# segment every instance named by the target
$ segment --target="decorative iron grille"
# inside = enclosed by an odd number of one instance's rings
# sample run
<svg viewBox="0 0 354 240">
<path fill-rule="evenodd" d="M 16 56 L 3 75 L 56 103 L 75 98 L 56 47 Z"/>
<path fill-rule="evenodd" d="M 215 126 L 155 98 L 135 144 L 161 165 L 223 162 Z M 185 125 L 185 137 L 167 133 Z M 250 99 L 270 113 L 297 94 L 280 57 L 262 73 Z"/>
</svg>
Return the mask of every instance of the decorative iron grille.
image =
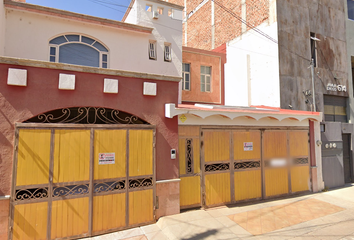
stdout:
<svg viewBox="0 0 354 240">
<path fill-rule="evenodd" d="M 48 188 L 46 187 L 42 188 L 39 188 L 23 189 L 16 190 L 15 195 L 15 201 L 32 200 L 37 199 L 48 198 Z"/>
<path fill-rule="evenodd" d="M 126 181 L 124 180 L 121 180 L 113 182 L 108 182 L 94 183 L 94 193 L 108 192 L 112 192 L 126 189 Z"/>
<path fill-rule="evenodd" d="M 193 173 L 193 139 L 186 139 L 186 173 Z"/>
<path fill-rule="evenodd" d="M 129 182 L 129 189 L 143 188 L 147 187 L 151 187 L 153 186 L 153 182 L 152 177 L 148 177 L 150 178 L 133 179 L 130 179 Z"/>
<path fill-rule="evenodd" d="M 230 163 L 219 163 L 217 164 L 206 164 L 205 167 L 205 172 L 209 172 L 222 171 L 229 170 L 230 168 Z"/>
<path fill-rule="evenodd" d="M 295 158 L 293 161 L 294 165 L 307 164 L 308 164 L 308 158 Z"/>
<path fill-rule="evenodd" d="M 260 161 L 250 161 L 246 162 L 234 162 L 234 169 L 236 170 L 249 169 L 256 168 L 260 168 Z"/>
<path fill-rule="evenodd" d="M 67 108 L 59 109 L 40 114 L 25 121 L 25 123 L 53 123 L 88 124 L 149 124 L 143 120 L 138 117 L 125 112 L 113 109 L 96 107 L 73 107 L 71 108 Z"/>
<path fill-rule="evenodd" d="M 53 191 L 52 196 L 55 197 L 62 197 L 76 195 L 81 195 L 88 194 L 89 192 L 89 184 L 83 184 L 79 185 L 73 185 L 61 186 L 57 186 L 53 187 Z"/>
</svg>

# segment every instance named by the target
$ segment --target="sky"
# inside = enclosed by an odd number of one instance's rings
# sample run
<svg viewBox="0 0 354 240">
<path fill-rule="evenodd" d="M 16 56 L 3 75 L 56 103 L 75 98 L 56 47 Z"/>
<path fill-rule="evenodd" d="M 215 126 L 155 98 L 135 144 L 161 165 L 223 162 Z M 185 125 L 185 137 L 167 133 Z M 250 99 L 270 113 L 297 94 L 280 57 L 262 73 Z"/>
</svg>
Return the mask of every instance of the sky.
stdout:
<svg viewBox="0 0 354 240">
<path fill-rule="evenodd" d="M 120 21 L 122 18 L 131 0 L 26 0 L 27 3 L 39 5 L 54 8 L 65 10 L 88 15 Z"/>
</svg>

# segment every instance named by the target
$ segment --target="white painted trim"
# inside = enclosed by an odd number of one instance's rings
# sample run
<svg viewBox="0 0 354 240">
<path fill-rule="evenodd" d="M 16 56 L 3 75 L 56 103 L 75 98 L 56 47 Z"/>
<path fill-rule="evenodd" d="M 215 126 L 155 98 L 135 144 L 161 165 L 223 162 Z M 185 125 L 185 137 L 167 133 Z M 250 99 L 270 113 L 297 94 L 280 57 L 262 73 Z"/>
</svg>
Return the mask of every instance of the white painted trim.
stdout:
<svg viewBox="0 0 354 240">
<path fill-rule="evenodd" d="M 174 179 L 164 180 L 156 181 L 156 184 L 169 183 L 175 182 L 179 182 L 182 180 L 178 178 L 179 179 Z"/>
<path fill-rule="evenodd" d="M 6 200 L 10 199 L 10 195 L 6 195 L 4 196 L 0 196 L 0 202 L 2 200 Z"/>
<path fill-rule="evenodd" d="M 320 122 L 322 121 L 322 112 L 318 115 L 308 114 L 290 114 L 286 113 L 282 114 L 279 110 L 259 109 L 251 109 L 248 111 L 244 109 L 240 109 L 240 111 L 219 111 L 216 109 L 211 110 L 209 109 L 204 110 L 196 109 L 180 108 L 176 108 L 176 104 L 165 104 L 165 117 L 169 118 L 173 118 L 175 116 L 185 114 L 191 114 L 199 117 L 203 119 L 212 116 L 219 115 L 228 118 L 232 120 L 239 117 L 245 117 L 253 119 L 257 121 L 263 118 L 272 118 L 280 121 L 288 119 L 296 120 L 300 122 L 307 119 L 311 119 Z"/>
</svg>

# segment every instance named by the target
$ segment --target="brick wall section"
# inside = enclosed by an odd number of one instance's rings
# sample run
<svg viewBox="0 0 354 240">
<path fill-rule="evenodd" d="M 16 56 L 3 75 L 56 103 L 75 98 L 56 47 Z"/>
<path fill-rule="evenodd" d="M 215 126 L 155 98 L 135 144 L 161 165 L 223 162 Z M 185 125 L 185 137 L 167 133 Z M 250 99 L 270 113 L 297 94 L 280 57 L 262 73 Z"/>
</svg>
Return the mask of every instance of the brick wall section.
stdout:
<svg viewBox="0 0 354 240">
<path fill-rule="evenodd" d="M 187 46 L 190 47 L 202 49 L 206 50 L 210 50 L 212 46 L 211 31 L 211 3 L 210 1 L 207 3 L 188 19 Z M 189 12 L 193 10 L 194 8 L 198 6 L 201 1 L 199 0 L 192 0 L 187 2 L 187 11 Z"/>
<path fill-rule="evenodd" d="M 236 18 L 227 12 L 216 4 L 215 5 L 215 48 L 220 46 L 226 42 L 231 40 L 235 38 L 241 34 L 242 23 Z M 241 0 L 218 0 L 222 5 L 233 11 L 236 15 L 241 17 Z"/>
<path fill-rule="evenodd" d="M 188 19 L 187 34 L 187 44 L 185 41 L 184 35 L 186 30 L 185 28 L 185 24 L 183 24 L 183 46 L 185 46 L 207 50 L 212 50 L 211 4 L 211 0 L 201 8 Z M 242 25 L 241 21 L 225 11 L 215 3 L 215 17 L 215 43 L 214 47 L 216 48 L 229 41 L 241 35 L 242 31 Z M 269 20 L 269 0 L 246 0 L 246 8 L 247 20 L 252 26 L 257 26 Z M 241 18 L 242 16 L 242 7 L 241 0 L 219 0 L 217 1 Z M 188 14 L 198 6 L 203 1 L 199 0 L 188 0 L 184 10 Z M 184 0 L 168 0 L 172 3 L 184 6 Z"/>
<path fill-rule="evenodd" d="M 257 26 L 268 20 L 269 16 L 269 0 L 246 0 L 246 4 L 247 20 L 251 25 L 256 26 Z M 250 30 L 249 26 L 247 29 Z"/>
</svg>

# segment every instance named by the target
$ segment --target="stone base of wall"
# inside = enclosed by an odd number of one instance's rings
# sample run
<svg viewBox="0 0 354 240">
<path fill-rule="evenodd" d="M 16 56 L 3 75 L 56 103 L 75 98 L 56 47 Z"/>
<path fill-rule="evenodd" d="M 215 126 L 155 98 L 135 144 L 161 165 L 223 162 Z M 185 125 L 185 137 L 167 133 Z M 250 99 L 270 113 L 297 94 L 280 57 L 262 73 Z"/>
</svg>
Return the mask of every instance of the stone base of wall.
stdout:
<svg viewBox="0 0 354 240">
<path fill-rule="evenodd" d="M 156 213 L 156 219 L 157 219 L 163 216 L 166 216 L 180 213 L 180 179 L 174 179 L 170 180 L 156 181 L 156 195 L 158 198 Z"/>
<path fill-rule="evenodd" d="M 10 203 L 10 199 L 7 197 L 1 197 L 0 195 L 0 239 L 8 239 L 8 229 L 9 213 L 10 207 L 9 209 Z"/>
</svg>

